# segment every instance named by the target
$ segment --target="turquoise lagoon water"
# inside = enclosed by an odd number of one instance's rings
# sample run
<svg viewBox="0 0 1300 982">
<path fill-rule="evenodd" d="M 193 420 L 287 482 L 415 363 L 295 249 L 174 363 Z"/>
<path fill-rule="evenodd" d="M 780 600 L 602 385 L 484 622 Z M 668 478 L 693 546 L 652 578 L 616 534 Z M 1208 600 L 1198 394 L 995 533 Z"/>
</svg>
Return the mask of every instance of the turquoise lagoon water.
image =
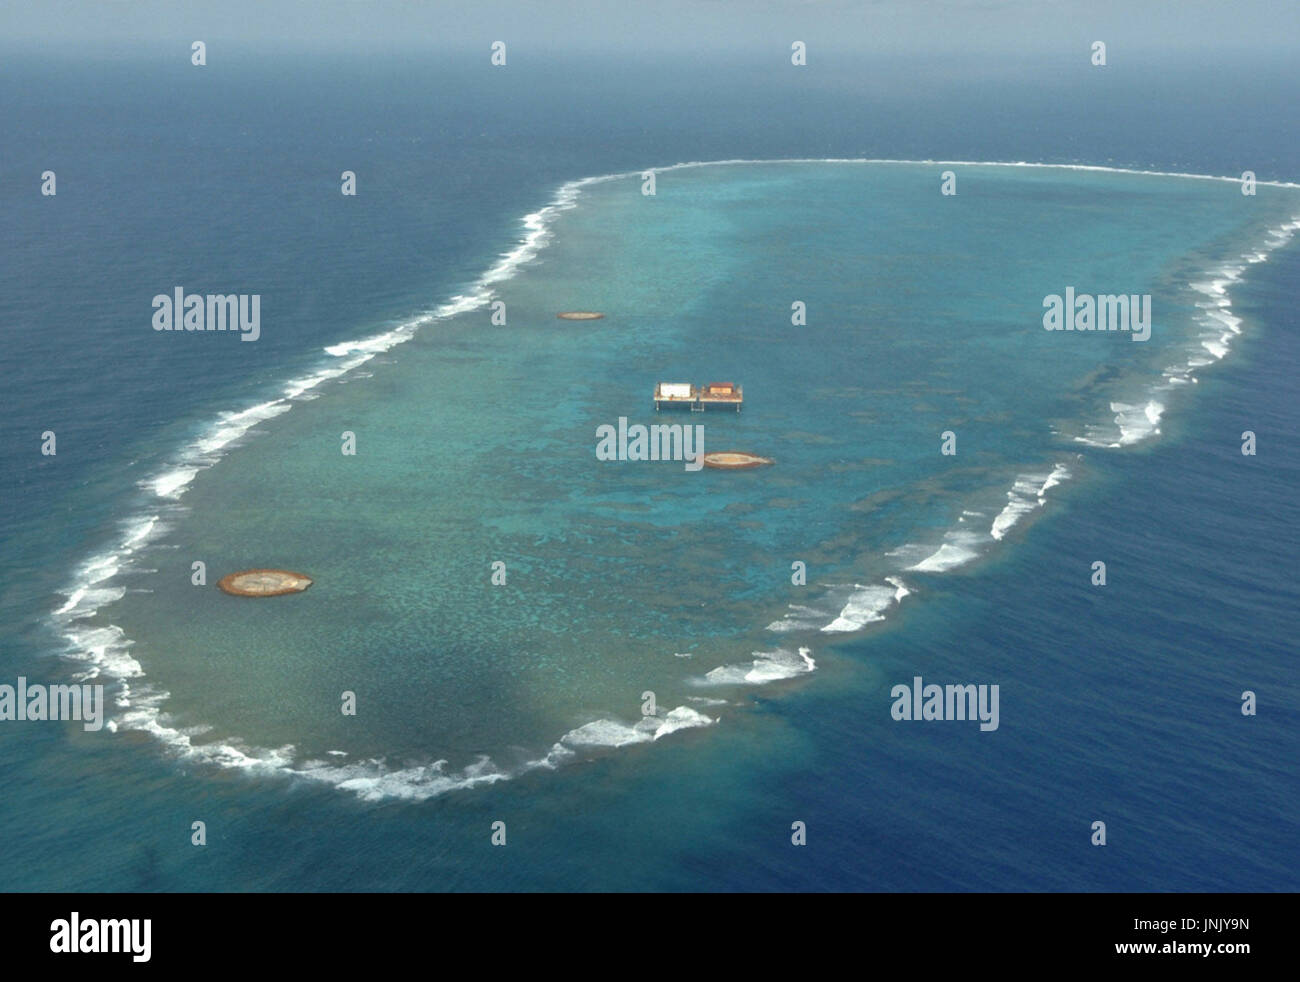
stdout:
<svg viewBox="0 0 1300 982">
<path fill-rule="evenodd" d="M 720 728 L 746 727 L 756 691 L 777 696 L 818 676 L 832 685 L 851 668 L 835 641 L 880 630 L 1001 551 L 1110 455 L 1144 451 L 1242 330 L 1229 288 L 1292 234 L 1300 208 L 1296 188 L 1263 186 L 1250 198 L 1234 182 L 1072 168 L 823 161 L 686 166 L 659 170 L 655 196 L 642 195 L 639 173 L 573 183 L 523 223 L 521 242 L 463 296 L 370 338 L 330 346 L 310 374 L 275 385 L 264 402 L 175 435 L 175 458 L 145 482 L 145 499 L 120 544 L 90 559 L 57 616 L 65 634 L 116 688 L 116 728 L 151 732 L 182 759 L 265 774 L 271 781 L 307 776 L 369 800 L 427 797 L 536 770 L 564 770 L 633 743 L 692 741 L 706 755 Z M 598 461 L 596 428 L 619 420 L 703 425 L 706 450 L 742 449 L 774 458 L 770 468 L 690 472 L 679 462 Z M 1152 339 L 1137 344 L 1124 334 L 1047 333 L 1041 326 L 1043 297 L 1073 286 L 1080 293 L 1152 294 Z M 745 411 L 655 417 L 649 396 L 656 380 L 743 382 Z M 301 569 L 316 579 L 307 593 L 263 603 L 230 598 L 210 586 L 222 574 L 253 565 Z M 603 310 L 599 322 L 557 321 L 564 309 Z M 958 195 L 939 195 L 939 173 L 956 171 Z M 207 563 L 208 587 L 190 584 L 193 561 Z M 357 694 L 357 716 L 340 713 L 342 692 Z M 956 456 L 939 453 L 944 431 L 956 433 Z M 806 563 L 807 586 L 791 583 L 792 563 Z M 339 452 L 343 432 L 356 434 L 356 456 Z M 807 325 L 791 324 L 793 302 L 806 303 Z M 505 302 L 506 324 L 491 323 L 492 300 Z M 506 584 L 492 584 L 494 562 L 505 563 Z M 641 716 L 648 691 L 658 713 Z"/>
</svg>

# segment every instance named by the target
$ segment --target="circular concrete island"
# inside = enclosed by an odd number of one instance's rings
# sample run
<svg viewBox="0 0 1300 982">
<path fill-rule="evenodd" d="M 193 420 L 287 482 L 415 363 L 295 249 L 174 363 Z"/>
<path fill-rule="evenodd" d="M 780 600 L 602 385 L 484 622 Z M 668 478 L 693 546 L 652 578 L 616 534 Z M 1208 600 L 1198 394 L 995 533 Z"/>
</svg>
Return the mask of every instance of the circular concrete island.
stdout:
<svg viewBox="0 0 1300 982">
<path fill-rule="evenodd" d="M 770 459 L 745 452 L 733 451 L 725 452 L 711 452 L 705 453 L 703 463 L 705 467 L 720 469 L 744 469 L 768 465 L 774 462 Z"/>
<path fill-rule="evenodd" d="M 301 573 L 275 569 L 252 569 L 229 574 L 222 578 L 217 585 L 223 591 L 232 595 L 250 597 L 266 597 L 301 592 L 307 589 L 313 582 L 311 578 Z"/>
<path fill-rule="evenodd" d="M 568 311 L 558 313 L 557 316 L 560 319 L 580 321 L 601 319 L 605 316 L 603 312 L 585 311 Z"/>
</svg>

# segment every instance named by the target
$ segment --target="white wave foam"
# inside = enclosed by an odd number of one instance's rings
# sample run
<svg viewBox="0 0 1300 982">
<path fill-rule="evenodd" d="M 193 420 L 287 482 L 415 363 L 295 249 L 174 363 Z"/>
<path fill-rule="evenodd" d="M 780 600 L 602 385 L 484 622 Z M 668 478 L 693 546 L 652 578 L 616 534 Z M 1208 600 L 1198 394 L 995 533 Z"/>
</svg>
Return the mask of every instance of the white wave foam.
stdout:
<svg viewBox="0 0 1300 982">
<path fill-rule="evenodd" d="M 1133 404 L 1113 402 L 1109 405 L 1114 417 L 1114 423 L 1118 431 L 1118 437 L 1102 437 L 1099 428 L 1089 428 L 1089 435 L 1076 437 L 1076 441 L 1093 446 L 1111 449 L 1133 445 L 1159 433 L 1159 423 L 1166 406 L 1153 398 L 1142 404 Z M 1166 381 L 1156 391 L 1162 391 L 1171 385 Z"/>
<path fill-rule="evenodd" d="M 197 475 L 199 471 L 199 467 L 179 467 L 160 474 L 151 481 L 151 488 L 157 496 L 164 498 L 177 498 Z"/>
<path fill-rule="evenodd" d="M 341 764 L 313 761 L 298 769 L 282 768 L 285 773 L 330 784 L 356 795 L 364 801 L 377 801 L 393 798 L 416 801 L 425 800 L 451 791 L 495 783 L 511 776 L 498 768 L 488 757 L 484 756 L 458 772 L 447 772 L 445 759 L 425 765 L 391 769 L 380 759 L 348 764 Z"/>
<path fill-rule="evenodd" d="M 1228 353 L 1228 345 L 1221 339 L 1216 340 L 1212 339 L 1206 339 L 1201 342 L 1203 347 L 1213 355 L 1216 360 L 1221 359 Z"/>
<path fill-rule="evenodd" d="M 1007 493 L 1008 503 L 994 520 L 989 533 L 995 540 L 999 540 L 1026 515 L 1044 504 L 1046 493 L 1071 475 L 1065 464 L 1057 464 L 1049 474 L 1031 474 L 1019 476 Z"/>
<path fill-rule="evenodd" d="M 80 660 L 84 666 L 78 677 L 83 680 L 104 677 L 114 680 L 122 680 L 142 677 L 144 673 L 142 667 L 128 652 L 133 642 L 127 638 L 121 628 L 115 625 L 97 627 L 68 623 L 63 628 L 64 635 L 80 654 Z"/>
<path fill-rule="evenodd" d="M 1240 334 L 1242 330 L 1241 326 L 1242 322 L 1241 318 L 1229 313 L 1224 309 L 1212 309 L 1206 311 L 1206 316 L 1223 324 L 1233 334 Z"/>
<path fill-rule="evenodd" d="M 854 591 L 835 619 L 820 629 L 825 633 L 839 633 L 857 631 L 868 624 L 885 620 L 887 609 L 898 603 L 911 592 L 901 580 L 895 577 L 889 577 L 886 585 L 865 585 L 855 584 Z"/>
<path fill-rule="evenodd" d="M 159 516 L 153 515 L 143 517 L 128 526 L 123 540 L 122 547 L 125 551 L 133 551 L 147 542 L 158 527 Z"/>
<path fill-rule="evenodd" d="M 1159 433 L 1159 423 L 1165 409 L 1163 404 L 1153 399 L 1140 406 L 1112 402 L 1111 408 L 1116 414 L 1116 421 L 1121 433 L 1120 445 L 1128 445 L 1139 441 L 1154 433 Z"/>
<path fill-rule="evenodd" d="M 782 648 L 767 652 L 752 652 L 754 657 L 751 663 L 720 666 L 710 671 L 701 679 L 695 680 L 698 685 L 734 685 L 738 684 L 757 685 L 786 679 L 813 672 L 817 666 L 809 648 L 802 647 L 795 653 Z"/>
<path fill-rule="evenodd" d="M 448 771 L 446 759 L 426 764 L 394 768 L 380 757 L 350 762 L 315 760 L 294 764 L 295 749 L 291 744 L 275 749 L 250 747 L 237 740 L 199 744 L 192 737 L 206 731 L 208 727 L 181 729 L 171 725 L 161 707 L 169 695 L 146 689 L 132 695 L 131 704 L 119 717 L 122 727 L 151 733 L 174 755 L 189 762 L 242 770 L 263 776 L 275 775 L 324 783 L 372 802 L 393 798 L 418 801 L 459 790 L 507 780 L 540 768 L 553 769 L 583 751 L 656 741 L 680 730 L 713 725 L 717 720 L 687 706 L 678 706 L 663 717 L 645 718 L 633 726 L 608 719 L 595 720 L 566 734 L 543 758 L 532 760 L 512 770 L 503 769 L 485 755 L 458 771 Z M 347 757 L 347 751 L 329 750 L 329 757 Z"/>
<path fill-rule="evenodd" d="M 598 719 L 573 730 L 563 736 L 560 743 L 568 747 L 610 747 L 615 748 L 636 743 L 652 742 L 679 730 L 711 725 L 717 720 L 686 706 L 678 706 L 663 717 L 644 717 L 636 723 L 631 725 L 610 719 Z"/>
<path fill-rule="evenodd" d="M 1012 490 L 1007 492 L 1008 503 L 994 520 L 989 533 L 993 538 L 999 540 L 1026 514 L 1035 509 L 1040 503 L 1033 494 L 1038 485 L 1032 480 L 1026 480 L 1022 478 L 1015 483 Z"/>
<path fill-rule="evenodd" d="M 1047 479 L 1039 490 L 1037 495 L 1040 499 L 1045 496 L 1046 492 L 1057 486 L 1072 475 L 1065 464 L 1061 463 L 1054 466 L 1053 471 L 1048 475 Z"/>
<path fill-rule="evenodd" d="M 229 446 L 243 437 L 258 424 L 288 411 L 292 405 L 286 400 L 280 399 L 261 403 L 236 412 L 222 412 L 208 428 L 181 451 L 175 464 L 144 482 L 143 486 L 161 499 L 174 500 L 180 497 L 199 473 L 215 465 Z"/>
<path fill-rule="evenodd" d="M 963 565 L 978 557 L 979 552 L 976 546 L 985 540 L 983 536 L 962 530 L 952 530 L 945 535 L 945 541 L 938 549 L 908 569 L 912 571 L 925 572 L 945 572 Z"/>
<path fill-rule="evenodd" d="M 767 625 L 766 630 L 778 633 L 786 633 L 794 631 L 816 629 L 825 622 L 829 613 L 807 605 L 789 604 L 787 612 L 781 620 L 775 621 Z"/>
</svg>

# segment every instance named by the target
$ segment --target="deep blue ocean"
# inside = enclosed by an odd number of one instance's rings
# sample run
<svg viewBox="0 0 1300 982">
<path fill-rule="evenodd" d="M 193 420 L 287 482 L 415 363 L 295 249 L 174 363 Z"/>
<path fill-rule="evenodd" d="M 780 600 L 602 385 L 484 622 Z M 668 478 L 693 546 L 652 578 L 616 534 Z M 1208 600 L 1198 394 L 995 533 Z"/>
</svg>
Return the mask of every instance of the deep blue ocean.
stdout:
<svg viewBox="0 0 1300 982">
<path fill-rule="evenodd" d="M 1030 162 L 1300 182 L 1294 66 L 1229 55 L 1064 69 L 1059 59 L 862 62 L 843 52 L 803 75 L 755 53 L 663 60 L 548 52 L 493 70 L 480 52 L 333 54 L 237 48 L 199 69 L 163 50 L 6 56 L 0 64 L 0 333 L 0 538 L 0 679 L 68 680 L 86 667 L 56 617 L 79 575 L 104 605 L 78 637 L 111 663 L 116 642 L 169 691 L 167 739 L 140 725 L 140 683 L 110 730 L 0 721 L 0 890 L 1297 890 L 1300 690 L 1294 678 L 1299 451 L 1295 445 L 1300 247 L 1280 245 L 1229 286 L 1240 333 L 1149 419 L 1123 388 L 1151 366 L 1059 348 L 1039 328 L 999 374 L 1000 336 L 969 332 L 970 355 L 946 357 L 935 325 L 995 323 L 999 287 L 1068 258 L 1093 271 L 1125 270 L 1189 317 L 1205 270 L 1261 243 L 1234 229 L 1207 182 L 1078 172 L 960 169 L 959 202 L 984 192 L 989 210 L 948 228 L 910 199 L 913 174 L 937 189 L 940 166 L 890 167 L 862 191 L 842 166 L 664 170 L 655 222 L 636 235 L 616 183 L 592 185 L 507 285 L 514 333 L 483 334 L 486 315 L 468 309 L 318 386 L 291 412 L 229 417 L 282 397 L 285 388 L 470 292 L 568 182 L 691 161 L 850 158 Z M 936 547 L 1020 478 L 1062 465 L 1070 475 L 1028 520 L 961 569 L 907 565 L 908 598 L 836 639 L 814 626 L 816 669 L 725 694 L 713 724 L 642 741 L 627 727 L 644 684 L 687 706 L 697 661 L 786 643 L 762 557 L 783 577 L 801 545 L 823 570 L 810 604 L 847 611 L 898 570 L 863 557 L 916 541 Z M 716 485 L 706 508 L 686 485 L 548 468 L 545 461 L 590 460 L 589 424 L 649 409 L 645 380 L 740 366 L 753 397 L 741 420 L 708 421 L 710 439 L 790 447 L 759 485 Z M 257 545 L 328 574 L 307 594 L 230 626 L 214 590 L 189 606 L 188 559 L 257 566 Z M 263 337 L 160 336 L 149 328 L 150 298 L 176 287 L 263 294 Z M 1002 684 L 1001 729 L 892 721 L 888 691 L 911 678 Z M 177 735 L 323 753 L 336 743 L 382 768 L 326 781 L 177 752 Z M 795 270 L 844 314 L 835 345 L 781 353 L 782 333 L 762 322 Z M 908 448 L 941 428 L 948 397 L 989 452 L 940 479 Z M 135 572 L 85 578 L 147 512 L 161 473 L 194 483 L 165 509 Z M 374 678 L 390 715 L 357 733 L 313 718 L 314 707 Z M 540 315 L 574 296 L 615 309 L 636 299 L 641 313 L 562 337 Z M 345 577 L 409 568 L 412 554 L 432 556 L 416 588 L 368 595 Z M 386 462 L 379 471 L 335 472 L 337 432 L 353 426 Z M 518 601 L 466 586 L 503 549 L 518 557 Z M 611 747 L 546 767 L 476 771 L 541 754 L 568 729 L 567 747 Z M 221 418 L 242 436 L 206 458 L 184 456 Z M 582 383 L 568 399 L 540 389 L 507 403 L 481 393 L 523 391 L 533 377 Z M 696 550 L 657 588 L 680 527 Z M 502 458 L 520 445 L 496 424 L 514 417 L 533 457 Z M 1296 215 L 1294 191 L 1284 207 L 1250 220 L 1271 227 Z M 1096 437 L 1118 398 L 1117 449 Z M 780 379 L 795 379 L 811 399 L 780 402 Z M 1090 215 L 1111 237 L 1070 237 Z M 1095 558 L 1109 565 L 1105 589 L 1087 583 Z M 359 175 L 355 199 L 338 194 L 342 170 Z M 1242 691 L 1258 694 L 1258 716 L 1241 716 Z M 38 193 L 44 170 L 57 172 L 57 196 Z M 490 845 L 494 821 L 508 823 L 508 846 Z M 193 821 L 207 822 L 208 845 L 190 845 Z M 1242 431 L 1257 433 L 1258 455 L 1240 454 Z M 57 433 L 58 455 L 40 455 L 43 431 Z M 892 346 L 858 325 L 897 328 Z M 1107 846 L 1089 844 L 1096 820 L 1107 823 Z M 807 846 L 790 844 L 794 821 L 807 823 Z M 979 267 L 982 228 L 999 233 Z M 664 657 L 629 682 L 626 666 Z M 714 705 L 697 694 L 687 724 Z M 715 577 L 727 555 L 749 562 Z"/>
</svg>

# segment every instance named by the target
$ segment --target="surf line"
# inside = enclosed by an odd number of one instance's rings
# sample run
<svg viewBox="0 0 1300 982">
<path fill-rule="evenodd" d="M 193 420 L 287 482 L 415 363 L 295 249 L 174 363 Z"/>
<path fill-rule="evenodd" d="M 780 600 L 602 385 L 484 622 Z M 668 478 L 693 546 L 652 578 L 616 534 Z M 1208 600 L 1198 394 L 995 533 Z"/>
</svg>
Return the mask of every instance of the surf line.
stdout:
<svg viewBox="0 0 1300 982">
<path fill-rule="evenodd" d="M 824 163 L 833 164 L 875 164 L 1053 169 L 1125 175 L 1215 181 L 1243 185 L 1243 178 L 1230 176 L 1148 170 L 1097 165 L 1019 161 L 989 161 L 847 157 L 843 158 L 738 158 L 708 161 L 691 161 L 650 168 L 640 171 L 629 171 L 581 179 L 571 183 L 575 187 L 595 182 L 635 177 L 639 178 L 647 171 L 661 172 L 712 166 Z M 1275 180 L 1256 180 L 1253 185 L 1289 189 L 1300 189 L 1300 183 Z"/>
</svg>

